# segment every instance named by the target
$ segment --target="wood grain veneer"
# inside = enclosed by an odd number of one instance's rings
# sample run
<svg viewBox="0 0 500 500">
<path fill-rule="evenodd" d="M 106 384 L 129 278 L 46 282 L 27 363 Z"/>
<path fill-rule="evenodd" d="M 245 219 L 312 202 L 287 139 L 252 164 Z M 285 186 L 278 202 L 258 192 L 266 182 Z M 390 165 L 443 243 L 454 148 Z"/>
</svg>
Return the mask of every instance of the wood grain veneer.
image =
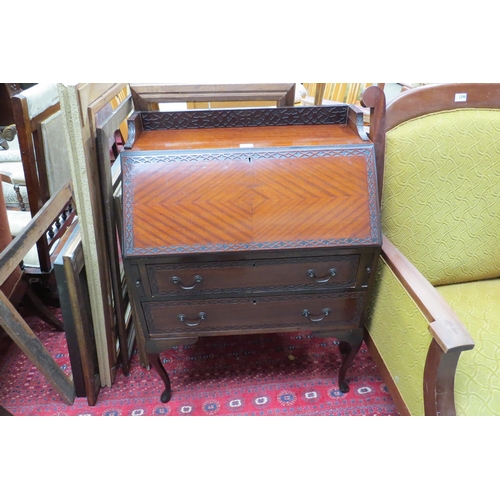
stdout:
<svg viewBox="0 0 500 500">
<path fill-rule="evenodd" d="M 167 149 L 207 149 L 238 148 L 242 145 L 252 144 L 256 148 L 283 146 L 291 146 L 295 147 L 340 144 L 361 144 L 365 142 L 347 125 L 291 125 L 289 126 L 276 126 L 221 129 L 216 128 L 188 130 L 155 130 L 143 131 L 132 148 L 133 151 L 143 151 Z"/>
<path fill-rule="evenodd" d="M 381 244 L 377 179 L 373 145 L 355 124 L 360 120 L 345 107 L 296 110 L 290 109 L 263 110 L 163 114 L 159 113 L 136 114 L 129 121 L 129 149 L 122 153 L 123 197 L 123 253 L 129 291 L 139 313 L 148 358 L 166 386 L 160 400 L 167 403 L 172 395 L 170 380 L 157 354 L 173 346 L 191 344 L 203 336 L 301 331 L 338 338 L 343 360 L 338 379 L 340 391 L 349 391 L 345 375 L 363 340 L 362 324 Z"/>
<path fill-rule="evenodd" d="M 160 247 L 170 253 L 183 252 L 185 247 L 211 248 L 215 246 L 221 248 L 236 245 L 242 248 L 258 248 L 262 246 L 279 244 L 283 247 L 310 246 L 313 240 L 371 239 L 370 202 L 366 195 L 368 191 L 366 158 L 361 156 L 315 158 L 251 159 L 197 162 L 154 163 L 154 168 L 149 165 L 132 165 L 130 175 L 134 180 L 130 192 L 134 210 L 127 218 L 127 225 L 131 230 L 134 250 L 128 253 L 155 254 Z"/>
</svg>

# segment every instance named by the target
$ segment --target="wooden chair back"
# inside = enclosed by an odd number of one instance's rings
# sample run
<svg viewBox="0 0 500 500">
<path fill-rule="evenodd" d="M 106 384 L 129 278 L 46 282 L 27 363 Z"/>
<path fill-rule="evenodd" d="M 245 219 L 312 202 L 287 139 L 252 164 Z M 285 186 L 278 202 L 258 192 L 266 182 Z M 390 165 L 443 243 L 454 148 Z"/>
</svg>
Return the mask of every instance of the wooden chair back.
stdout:
<svg viewBox="0 0 500 500">
<path fill-rule="evenodd" d="M 63 129 L 63 119 L 60 107 L 57 84 L 38 84 L 11 97 L 17 131 L 31 215 L 34 217 L 45 203 L 66 183 L 71 179 L 71 175 L 69 163 L 69 152 Z M 50 255 L 52 247 L 69 224 L 74 216 L 73 206 L 71 199 L 54 224 L 37 243 L 41 273 L 52 273 L 53 265 Z"/>
</svg>

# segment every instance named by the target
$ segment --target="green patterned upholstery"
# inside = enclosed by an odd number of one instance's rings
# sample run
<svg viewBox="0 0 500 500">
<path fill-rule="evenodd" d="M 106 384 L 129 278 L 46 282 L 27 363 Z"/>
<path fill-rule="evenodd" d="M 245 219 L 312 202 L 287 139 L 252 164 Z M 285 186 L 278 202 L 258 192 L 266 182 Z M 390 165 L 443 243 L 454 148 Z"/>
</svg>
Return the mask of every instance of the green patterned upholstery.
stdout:
<svg viewBox="0 0 500 500">
<path fill-rule="evenodd" d="M 377 273 L 372 303 L 370 304 L 368 328 L 371 338 L 390 373 L 399 392 L 403 396 L 406 406 L 412 415 L 424 415 L 423 386 L 423 378 L 426 355 L 432 338 L 427 329 L 428 322 L 386 263 L 382 258 Z"/>
<path fill-rule="evenodd" d="M 461 354 L 456 374 L 455 385 L 455 402 L 457 415 L 500 415 L 500 279 L 474 282 L 443 286 L 436 288 L 453 308 L 459 317 L 467 327 L 476 344 L 474 349 Z"/>
<path fill-rule="evenodd" d="M 405 122 L 387 132 L 383 195 L 381 212 L 383 233 L 422 273 L 433 284 L 462 320 L 476 344 L 474 349 L 461 353 L 455 380 L 455 402 L 458 415 L 500 415 L 500 157 L 500 109 L 462 109 L 428 114 Z M 426 319 L 383 259 L 379 266 L 374 297 L 368 314 L 367 329 L 411 415 L 423 415 L 423 376 L 428 347 L 432 339 Z"/>
<path fill-rule="evenodd" d="M 499 218 L 500 182 L 500 110 L 461 109 L 428 115 L 404 123 L 387 133 L 382 210 L 382 225 L 384 234 L 398 247 L 432 284 L 437 285 L 491 278 L 500 276 L 500 228 Z"/>
</svg>

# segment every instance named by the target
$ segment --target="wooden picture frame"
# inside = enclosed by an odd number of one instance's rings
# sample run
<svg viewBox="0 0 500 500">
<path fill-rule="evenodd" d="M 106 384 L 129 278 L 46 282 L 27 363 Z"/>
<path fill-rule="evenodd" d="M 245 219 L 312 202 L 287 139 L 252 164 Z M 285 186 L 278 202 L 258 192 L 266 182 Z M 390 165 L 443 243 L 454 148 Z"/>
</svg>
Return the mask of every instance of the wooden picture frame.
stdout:
<svg viewBox="0 0 500 500">
<path fill-rule="evenodd" d="M 78 397 L 86 397 L 89 405 L 95 406 L 101 385 L 99 373 L 90 302 L 79 222 L 76 222 L 69 230 L 68 239 L 55 260 L 54 265 L 63 318 L 68 349 L 76 395 Z"/>
<path fill-rule="evenodd" d="M 276 102 L 276 107 L 293 106 L 295 99 L 295 83 L 273 83 L 269 84 L 254 83 L 250 84 L 190 84 L 130 84 L 136 111 L 154 111 L 159 109 L 158 103 L 175 102 L 219 102 L 228 101 L 232 102 L 245 101 L 271 101 Z"/>
<path fill-rule="evenodd" d="M 111 265 L 106 234 L 105 220 L 96 147 L 96 114 L 113 100 L 128 85 L 124 83 L 115 84 L 97 83 L 83 83 L 81 84 L 58 84 L 61 106 L 65 119 L 65 130 L 68 142 L 73 145 L 71 153 L 71 167 L 76 206 L 79 218 L 86 272 L 88 283 L 100 377 L 102 386 L 112 387 L 119 365 L 120 351 L 125 352 L 127 348 L 122 349 L 120 337 L 117 332 L 117 320 L 111 270 Z"/>
<path fill-rule="evenodd" d="M 121 220 L 117 218 L 115 211 L 114 192 L 121 187 L 121 168 L 119 156 L 111 165 L 110 158 L 110 151 L 115 141 L 115 134 L 133 112 L 133 102 L 129 91 L 126 87 L 113 104 L 103 107 L 95 116 L 97 155 L 100 182 L 103 204 L 104 219 L 110 264 L 111 277 L 120 349 L 120 356 L 124 373 L 128 375 L 135 338 L 135 329 L 124 276 L 123 265 L 121 261 L 117 235 Z M 143 355 L 141 358 L 146 359 Z"/>
</svg>

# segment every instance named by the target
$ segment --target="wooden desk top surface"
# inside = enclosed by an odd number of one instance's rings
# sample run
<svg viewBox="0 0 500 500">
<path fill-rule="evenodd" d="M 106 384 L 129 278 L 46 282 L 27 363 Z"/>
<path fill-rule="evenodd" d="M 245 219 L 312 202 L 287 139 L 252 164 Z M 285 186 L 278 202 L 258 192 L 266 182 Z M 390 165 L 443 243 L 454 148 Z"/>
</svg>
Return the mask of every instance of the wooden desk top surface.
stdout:
<svg viewBox="0 0 500 500">
<path fill-rule="evenodd" d="M 171 149 L 208 149 L 215 148 L 219 149 L 234 148 L 250 144 L 257 148 L 283 146 L 291 146 L 295 147 L 344 144 L 367 144 L 347 125 L 291 125 L 289 126 L 273 126 L 257 127 L 192 129 L 176 130 L 155 130 L 143 131 L 133 146 L 132 151 L 145 151 Z"/>
</svg>

